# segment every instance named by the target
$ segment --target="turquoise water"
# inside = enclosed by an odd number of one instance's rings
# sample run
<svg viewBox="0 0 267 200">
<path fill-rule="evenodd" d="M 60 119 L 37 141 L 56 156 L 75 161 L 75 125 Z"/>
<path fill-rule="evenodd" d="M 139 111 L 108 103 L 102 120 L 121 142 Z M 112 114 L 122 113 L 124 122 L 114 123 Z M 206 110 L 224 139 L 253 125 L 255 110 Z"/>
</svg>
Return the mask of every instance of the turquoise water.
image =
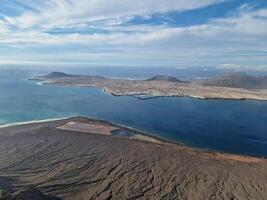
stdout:
<svg viewBox="0 0 267 200">
<path fill-rule="evenodd" d="M 201 100 L 189 98 L 177 98 L 173 97 L 163 98 L 157 98 L 146 100 L 141 100 L 131 97 L 115 97 L 96 88 L 86 88 L 55 86 L 43 86 L 26 79 L 34 75 L 34 73 L 9 71 L 0 71 L 0 124 L 66 117 L 80 115 L 102 119 L 136 128 L 142 130 L 150 132 L 156 135 L 192 146 L 219 151 L 260 156 L 267 156 L 267 102 L 259 101 L 205 100 Z"/>
</svg>

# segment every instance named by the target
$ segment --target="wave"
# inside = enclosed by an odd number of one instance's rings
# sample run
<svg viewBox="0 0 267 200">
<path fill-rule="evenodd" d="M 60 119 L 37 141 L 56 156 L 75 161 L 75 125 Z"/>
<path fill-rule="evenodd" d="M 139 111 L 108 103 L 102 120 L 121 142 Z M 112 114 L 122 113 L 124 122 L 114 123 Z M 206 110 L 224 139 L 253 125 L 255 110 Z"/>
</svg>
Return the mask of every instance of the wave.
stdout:
<svg viewBox="0 0 267 200">
<path fill-rule="evenodd" d="M 10 127 L 20 125 L 33 124 L 45 122 L 50 122 L 55 121 L 68 119 L 70 117 L 66 117 L 64 118 L 55 118 L 40 120 L 34 120 L 22 122 L 17 122 L 1 125 L 0 124 L 0 128 Z"/>
</svg>

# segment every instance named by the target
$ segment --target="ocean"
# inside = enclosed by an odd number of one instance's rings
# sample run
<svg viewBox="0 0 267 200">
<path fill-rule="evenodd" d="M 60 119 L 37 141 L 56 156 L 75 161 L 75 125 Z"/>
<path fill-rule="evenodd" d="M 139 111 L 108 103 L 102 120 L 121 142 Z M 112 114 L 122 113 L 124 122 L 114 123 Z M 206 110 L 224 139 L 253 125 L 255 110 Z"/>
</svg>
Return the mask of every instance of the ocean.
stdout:
<svg viewBox="0 0 267 200">
<path fill-rule="evenodd" d="M 37 120 L 62 118 L 74 116 L 85 116 L 109 121 L 119 124 L 132 127 L 161 137 L 170 140 L 190 146 L 199 148 L 232 153 L 267 157 L 267 101 L 235 100 L 204 100 L 182 97 L 167 97 L 142 100 L 132 97 L 123 96 L 121 97 L 115 97 L 97 88 L 86 88 L 46 85 L 41 85 L 34 81 L 27 80 L 35 75 L 40 75 L 40 71 L 14 70 L 0 70 L 0 125 Z"/>
</svg>

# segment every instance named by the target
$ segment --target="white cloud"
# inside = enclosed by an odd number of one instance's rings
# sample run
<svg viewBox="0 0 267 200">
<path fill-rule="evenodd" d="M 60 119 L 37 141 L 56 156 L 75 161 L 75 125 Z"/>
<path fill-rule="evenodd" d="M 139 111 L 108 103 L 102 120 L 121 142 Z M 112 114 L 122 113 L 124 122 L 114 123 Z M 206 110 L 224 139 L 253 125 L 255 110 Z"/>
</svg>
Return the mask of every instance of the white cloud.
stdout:
<svg viewBox="0 0 267 200">
<path fill-rule="evenodd" d="M 155 13 L 163 13 L 171 11 L 181 11 L 200 8 L 222 1 L 210 0 L 141 0 L 137 1 L 127 0 L 92 0 L 88 1 L 80 0 L 50 0 L 44 1 L 38 0 L 34 1 L 28 0 L 24 0 L 22 3 L 31 7 L 31 9 L 22 9 L 22 13 L 17 16 L 4 16 L 4 20 L 0 20 L 0 44 L 9 47 L 22 48 L 31 51 L 31 54 L 35 55 L 35 49 L 39 49 L 59 47 L 63 55 L 40 56 L 36 55 L 36 59 L 48 60 L 68 58 L 67 54 L 71 53 L 73 59 L 81 60 L 85 57 L 84 61 L 99 60 L 104 57 L 117 62 L 122 62 L 126 59 L 133 60 L 151 60 L 156 64 L 160 59 L 162 63 L 181 64 L 188 63 L 213 63 L 217 64 L 230 62 L 231 63 L 255 63 L 258 65 L 267 63 L 267 9 L 261 9 L 255 10 L 250 4 L 246 4 L 240 7 L 237 11 L 233 12 L 227 17 L 219 19 L 213 19 L 204 24 L 185 27 L 173 27 L 166 25 L 128 25 L 124 23 L 138 15 L 148 19 Z M 94 32 L 96 33 L 83 34 L 78 32 L 66 34 L 48 34 L 53 28 L 71 29 L 75 28 L 79 29 L 99 29 L 109 33 Z M 72 45 L 77 49 L 78 53 L 74 53 L 67 47 Z M 254 54 L 250 52 L 260 52 L 263 56 Z"/>
<path fill-rule="evenodd" d="M 3 34 L 5 34 L 9 32 L 9 30 L 7 26 L 5 25 L 7 24 L 2 21 L 0 21 L 0 35 Z"/>
<path fill-rule="evenodd" d="M 201 0 L 203 1 L 195 0 L 138 0 L 134 1 L 130 0 L 92 0 L 88 1 L 80 0 L 37 0 L 33 1 L 25 0 L 20 3 L 31 7 L 33 9 L 27 10 L 17 17 L 10 18 L 6 18 L 11 24 L 23 28 L 31 28 L 36 26 L 49 28 L 54 27 L 66 26 L 67 25 L 88 22 L 92 22 L 98 20 L 115 19 L 119 19 L 126 17 L 140 15 L 148 16 L 154 13 L 163 13 L 171 11 L 182 11 L 200 8 L 217 3 L 219 3 L 226 0 Z"/>
<path fill-rule="evenodd" d="M 17 16 L 3 16 L 4 21 L 0 19 L 0 44 L 20 45 L 47 44 L 47 45 L 56 44 L 55 45 L 72 43 L 97 45 L 137 43 L 140 45 L 148 43 L 154 40 L 163 39 L 183 30 L 171 29 L 164 26 L 116 26 L 124 23 L 138 15 L 142 15 L 148 19 L 152 13 L 162 13 L 172 11 L 182 11 L 200 8 L 213 4 L 221 2 L 226 0 L 175 0 L 139 0 L 135 1 L 127 0 L 92 0 L 88 1 L 80 0 L 49 0 L 45 1 L 37 0 L 35 1 L 27 0 L 19 2 L 31 9 L 23 8 L 19 9 L 23 12 Z M 107 35 L 98 33 L 87 35 L 77 33 L 60 35 L 47 34 L 47 31 L 58 27 L 71 29 L 72 28 L 97 28 L 113 32 Z M 12 26 L 12 32 L 7 28 Z"/>
<path fill-rule="evenodd" d="M 221 64 L 216 68 L 221 69 L 238 69 L 242 68 L 242 65 L 235 64 L 231 64 L 227 63 L 225 64 Z"/>
</svg>

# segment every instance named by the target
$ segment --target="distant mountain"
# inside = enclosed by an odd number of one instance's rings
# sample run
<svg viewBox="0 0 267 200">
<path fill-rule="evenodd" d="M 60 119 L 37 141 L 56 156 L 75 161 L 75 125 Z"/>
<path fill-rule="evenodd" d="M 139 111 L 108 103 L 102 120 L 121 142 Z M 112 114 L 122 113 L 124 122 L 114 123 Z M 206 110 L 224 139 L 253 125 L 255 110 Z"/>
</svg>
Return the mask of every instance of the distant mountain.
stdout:
<svg viewBox="0 0 267 200">
<path fill-rule="evenodd" d="M 49 74 L 44 76 L 38 76 L 37 79 L 39 78 L 44 79 L 59 79 L 63 78 L 68 79 L 104 79 L 106 78 L 101 76 L 87 75 L 83 75 L 69 74 L 62 72 L 53 72 Z"/>
<path fill-rule="evenodd" d="M 256 89 L 262 89 L 266 88 L 267 90 L 267 76 L 263 77 L 260 77 L 250 76 L 244 73 L 236 73 L 232 74 L 226 74 L 214 77 L 214 78 L 209 79 L 202 81 L 202 85 L 209 86 L 228 87 L 233 88 L 237 88 Z"/>
<path fill-rule="evenodd" d="M 71 76 L 71 75 L 61 72 L 53 72 L 43 77 L 50 78 L 58 78 L 67 77 Z"/>
<path fill-rule="evenodd" d="M 157 75 L 149 79 L 146 80 L 149 81 L 160 81 L 175 82 L 185 82 L 178 79 L 175 77 L 163 75 Z"/>
</svg>

